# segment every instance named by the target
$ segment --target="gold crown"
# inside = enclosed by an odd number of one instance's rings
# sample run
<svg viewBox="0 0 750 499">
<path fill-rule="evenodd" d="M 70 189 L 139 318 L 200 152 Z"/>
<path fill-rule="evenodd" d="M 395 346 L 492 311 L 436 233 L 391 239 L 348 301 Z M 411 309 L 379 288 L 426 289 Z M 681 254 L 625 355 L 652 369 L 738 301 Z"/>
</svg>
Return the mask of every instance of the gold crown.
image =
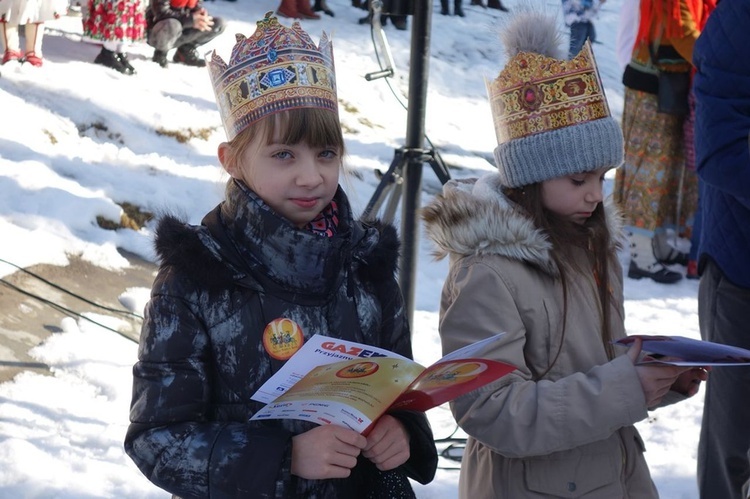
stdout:
<svg viewBox="0 0 750 499">
<path fill-rule="evenodd" d="M 267 12 L 264 19 L 257 22 L 257 28 L 250 38 L 237 33 L 235 45 L 228 64 L 213 51 L 207 65 L 228 140 L 231 140 L 247 126 L 267 116 L 286 110 L 300 108 L 323 108 L 338 114 L 332 45 L 330 40 L 324 32 L 318 48 L 296 20 L 290 29 L 280 24 L 272 12 Z"/>
<path fill-rule="evenodd" d="M 588 40 L 580 53 L 571 60 L 561 60 L 530 52 L 520 52 L 509 61 L 496 79 L 487 83 L 489 97 L 498 144 L 512 140 L 609 117 L 610 113 L 591 47 Z"/>
</svg>

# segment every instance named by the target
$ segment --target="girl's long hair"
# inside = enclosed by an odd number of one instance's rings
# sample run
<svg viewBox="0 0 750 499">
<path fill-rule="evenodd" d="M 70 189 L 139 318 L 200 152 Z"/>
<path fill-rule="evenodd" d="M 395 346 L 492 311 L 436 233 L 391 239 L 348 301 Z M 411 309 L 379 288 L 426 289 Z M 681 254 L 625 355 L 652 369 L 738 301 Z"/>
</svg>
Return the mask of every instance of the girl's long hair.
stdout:
<svg viewBox="0 0 750 499">
<path fill-rule="evenodd" d="M 585 224 L 579 224 L 564 219 L 543 207 L 541 183 L 536 183 L 519 188 L 505 190 L 506 196 L 526 211 L 530 215 L 536 226 L 544 231 L 553 247 L 551 255 L 559 270 L 563 295 L 563 329 L 559 348 L 549 366 L 536 379 L 541 379 L 549 372 L 559 357 L 564 340 L 568 309 L 568 279 L 576 272 L 584 273 L 592 271 L 597 285 L 597 292 L 601 314 L 601 339 L 609 359 L 614 358 L 614 350 L 612 346 L 611 305 L 613 298 L 610 290 L 609 275 L 610 265 L 614 265 L 612 248 L 613 243 L 602 202 L 599 204 Z M 591 269 L 582 269 L 572 256 L 576 248 L 585 250 L 591 263 Z"/>
</svg>

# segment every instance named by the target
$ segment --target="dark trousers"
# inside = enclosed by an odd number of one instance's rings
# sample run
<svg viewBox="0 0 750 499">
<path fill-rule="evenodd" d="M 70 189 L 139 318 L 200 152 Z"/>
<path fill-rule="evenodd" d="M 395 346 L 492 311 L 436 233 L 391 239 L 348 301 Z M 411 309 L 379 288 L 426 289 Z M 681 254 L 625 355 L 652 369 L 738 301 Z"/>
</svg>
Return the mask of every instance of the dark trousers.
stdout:
<svg viewBox="0 0 750 499">
<path fill-rule="evenodd" d="M 202 31 L 192 28 L 184 28 L 178 19 L 171 18 L 162 20 L 156 23 L 147 33 L 147 44 L 160 51 L 166 52 L 173 48 L 180 47 L 184 45 L 192 46 L 194 48 L 205 44 L 212 40 L 223 32 L 226 25 L 222 18 L 214 17 L 213 20 L 214 24 L 210 31 Z"/>
<path fill-rule="evenodd" d="M 698 484 L 701 499 L 737 499 L 744 498 L 741 493 L 742 487 L 750 478 L 750 464 L 748 456 L 750 449 L 750 367 L 729 366 L 714 368 L 710 374 L 706 386 L 703 417 L 698 452 Z M 701 336 L 706 340 L 750 349 L 750 289 L 742 288 L 731 283 L 713 261 L 709 260 L 701 276 L 699 288 L 699 316 Z"/>
<path fill-rule="evenodd" d="M 593 23 L 589 21 L 584 21 L 582 22 L 575 22 L 570 25 L 570 41 L 568 58 L 571 59 L 579 53 L 588 38 L 593 44 L 596 39 L 596 32 Z"/>
</svg>

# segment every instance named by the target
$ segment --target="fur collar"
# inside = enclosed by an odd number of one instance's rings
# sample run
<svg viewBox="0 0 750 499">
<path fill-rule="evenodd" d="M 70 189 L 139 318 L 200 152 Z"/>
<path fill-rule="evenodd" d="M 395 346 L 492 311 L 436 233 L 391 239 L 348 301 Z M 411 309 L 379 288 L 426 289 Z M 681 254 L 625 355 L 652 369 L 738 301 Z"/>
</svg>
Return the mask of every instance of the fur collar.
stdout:
<svg viewBox="0 0 750 499">
<path fill-rule="evenodd" d="M 229 283 L 243 280 L 247 285 L 252 278 L 243 272 L 244 266 L 237 262 L 231 252 L 216 251 L 222 244 L 214 238 L 206 225 L 196 226 L 187 223 L 176 216 L 167 214 L 160 218 L 157 224 L 154 244 L 160 265 L 173 267 L 187 275 L 200 286 L 214 290 L 225 289 Z M 361 278 L 371 282 L 380 282 L 392 277 L 396 274 L 400 245 L 396 229 L 391 225 L 376 221 L 365 224 L 354 222 L 359 228 L 360 237 L 353 241 L 350 251 Z M 212 213 L 218 215 L 216 209 Z"/>
<path fill-rule="evenodd" d="M 439 260 L 449 255 L 462 256 L 495 254 L 535 266 L 552 275 L 558 275 L 559 271 L 551 255 L 552 246 L 544 232 L 536 227 L 528 216 L 502 194 L 499 175 L 492 173 L 477 179 L 454 179 L 445 184 L 442 193 L 435 196 L 434 200 L 423 209 L 422 216 L 427 234 L 436 247 L 432 254 Z M 605 203 L 608 224 L 614 240 L 620 232 L 621 225 L 618 214 L 608 199 Z"/>
</svg>

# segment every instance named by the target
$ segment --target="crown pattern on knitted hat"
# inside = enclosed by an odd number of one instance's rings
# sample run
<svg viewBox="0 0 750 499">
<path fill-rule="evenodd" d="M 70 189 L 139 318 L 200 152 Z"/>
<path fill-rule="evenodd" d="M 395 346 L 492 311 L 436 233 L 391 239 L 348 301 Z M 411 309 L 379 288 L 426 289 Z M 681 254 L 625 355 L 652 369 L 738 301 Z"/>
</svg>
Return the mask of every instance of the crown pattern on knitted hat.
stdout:
<svg viewBox="0 0 750 499">
<path fill-rule="evenodd" d="M 228 64 L 213 51 L 207 63 L 209 73 L 228 140 L 232 139 L 248 126 L 270 115 L 287 110 L 302 108 L 319 108 L 338 113 L 332 43 L 324 31 L 318 47 L 296 20 L 289 29 L 280 24 L 272 12 L 268 12 L 262 20 L 258 21 L 256 31 L 248 38 L 241 34 L 236 34 L 236 42 Z"/>
<path fill-rule="evenodd" d="M 526 52 L 520 53 L 510 60 L 497 78 L 487 84 L 498 143 L 607 117 L 610 113 L 590 45 L 588 41 L 578 55 L 569 61 L 554 59 L 541 54 Z"/>
<path fill-rule="evenodd" d="M 503 39 L 509 60 L 496 79 L 486 82 L 498 145 L 495 151 L 496 164 L 506 186 L 517 187 L 561 176 L 607 167 L 618 167 L 623 158 L 622 135 L 619 125 L 611 116 L 590 43 L 586 42 L 581 52 L 569 61 L 559 56 L 559 33 L 555 19 L 538 12 L 524 12 L 517 15 L 507 28 Z"/>
</svg>

